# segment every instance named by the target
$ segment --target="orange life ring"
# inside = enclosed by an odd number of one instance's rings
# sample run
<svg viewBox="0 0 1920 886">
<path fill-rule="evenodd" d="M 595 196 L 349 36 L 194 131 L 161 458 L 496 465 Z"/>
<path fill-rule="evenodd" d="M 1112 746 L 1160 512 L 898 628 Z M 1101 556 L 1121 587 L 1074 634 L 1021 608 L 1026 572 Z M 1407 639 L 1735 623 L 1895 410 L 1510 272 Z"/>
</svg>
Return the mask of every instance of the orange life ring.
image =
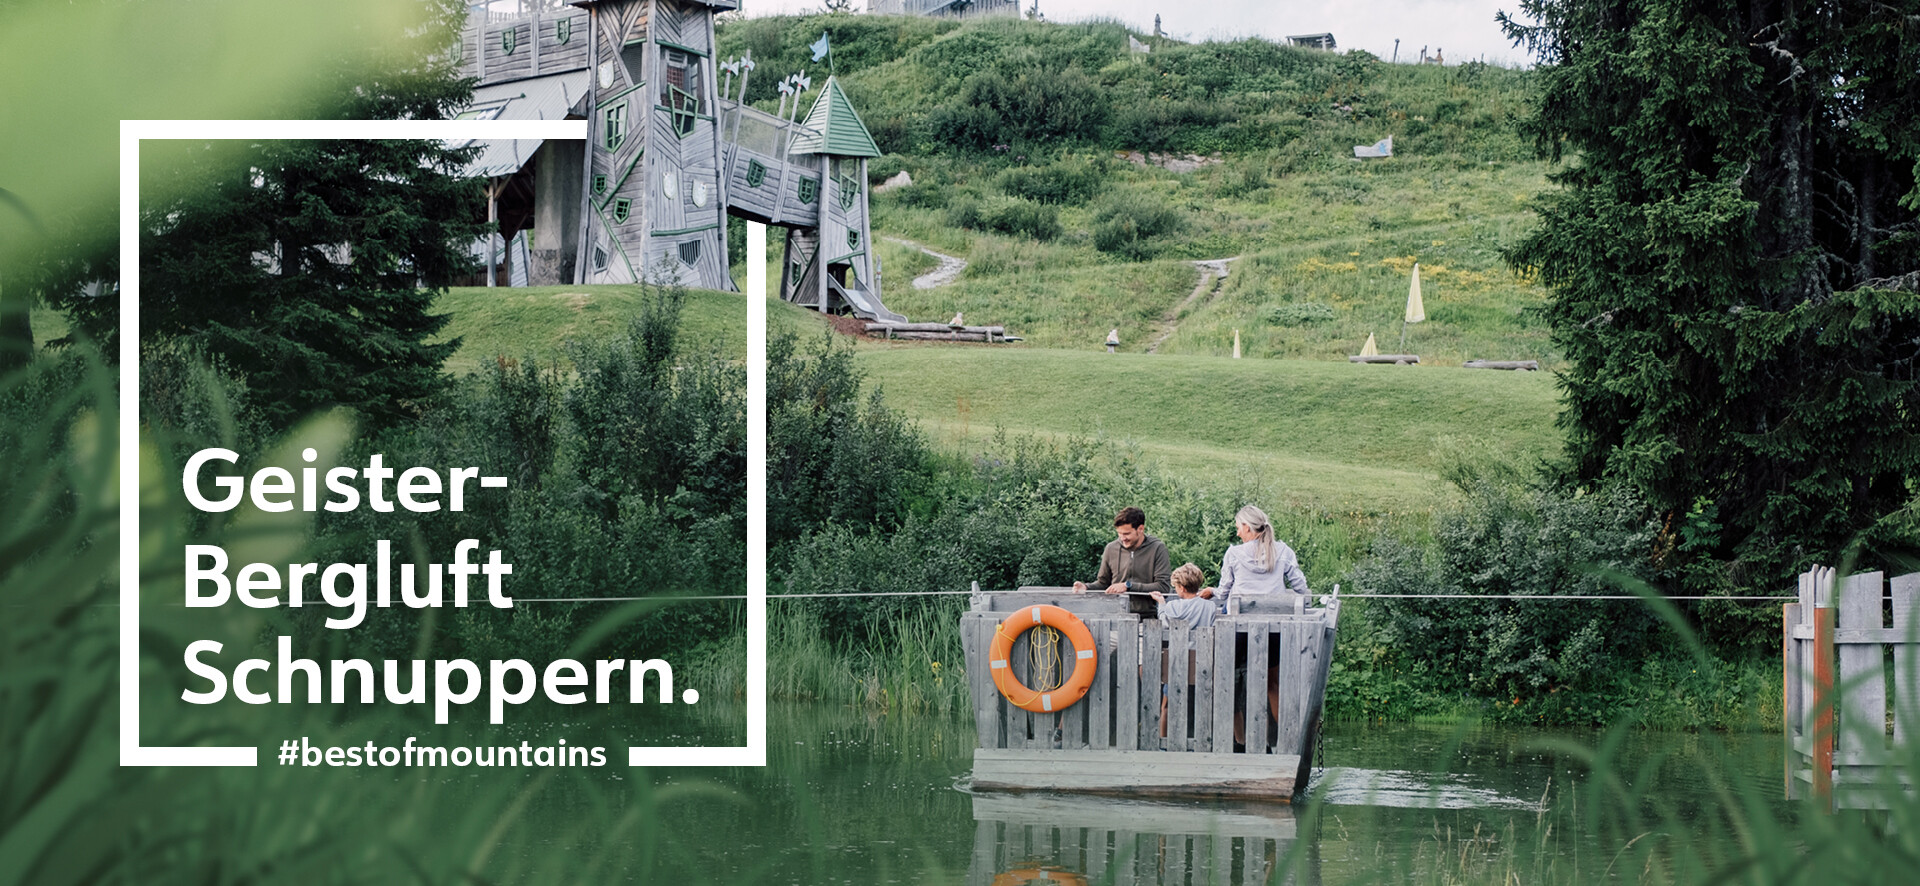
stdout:
<svg viewBox="0 0 1920 886">
<path fill-rule="evenodd" d="M 988 655 L 990 671 L 996 687 L 1011 704 L 1024 710 L 1043 713 L 1062 710 L 1080 701 L 1091 687 L 1097 667 L 1094 641 L 1086 625 L 1066 609 L 1051 605 L 1038 604 L 1016 611 L 998 625 Z M 1008 660 L 1016 638 L 1028 630 L 1041 624 L 1063 632 L 1075 651 L 1076 661 L 1071 675 L 1059 688 L 1046 692 L 1037 692 L 1022 685 L 1012 672 Z"/>
<path fill-rule="evenodd" d="M 1084 875 L 1074 872 L 1038 866 L 1030 866 L 1013 869 L 997 874 L 992 882 L 992 886 L 1022 886 L 1036 881 L 1067 884 L 1071 886 L 1086 886 L 1088 880 Z"/>
</svg>

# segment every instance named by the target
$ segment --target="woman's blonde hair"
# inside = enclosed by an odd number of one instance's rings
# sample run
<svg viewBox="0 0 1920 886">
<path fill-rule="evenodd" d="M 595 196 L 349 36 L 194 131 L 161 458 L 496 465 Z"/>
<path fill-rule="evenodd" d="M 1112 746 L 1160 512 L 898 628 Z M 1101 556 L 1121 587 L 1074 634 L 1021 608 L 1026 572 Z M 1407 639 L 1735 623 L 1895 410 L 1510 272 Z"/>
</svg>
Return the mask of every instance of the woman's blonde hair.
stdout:
<svg viewBox="0 0 1920 886">
<path fill-rule="evenodd" d="M 1269 519 L 1265 512 L 1253 505 L 1246 505 L 1238 511 L 1235 518 L 1237 524 L 1245 524 L 1257 534 L 1252 541 L 1255 547 L 1259 569 L 1264 572 L 1273 569 L 1276 562 L 1274 535 Z"/>
<path fill-rule="evenodd" d="M 1197 593 L 1204 580 L 1204 576 L 1200 568 L 1192 562 L 1188 562 L 1172 571 L 1171 580 L 1176 588 Z"/>
</svg>

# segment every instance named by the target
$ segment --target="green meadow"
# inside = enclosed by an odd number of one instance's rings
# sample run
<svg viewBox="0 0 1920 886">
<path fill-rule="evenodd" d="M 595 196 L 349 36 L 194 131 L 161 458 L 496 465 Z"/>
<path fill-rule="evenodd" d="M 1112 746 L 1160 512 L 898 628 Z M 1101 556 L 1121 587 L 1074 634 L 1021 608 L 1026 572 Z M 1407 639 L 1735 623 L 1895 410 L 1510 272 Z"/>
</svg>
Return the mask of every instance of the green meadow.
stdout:
<svg viewBox="0 0 1920 886">
<path fill-rule="evenodd" d="M 436 311 L 452 317 L 435 342 L 459 337 L 463 343 L 446 367 L 457 374 L 475 370 L 496 357 L 564 359 L 568 341 L 598 341 L 624 329 L 628 319 L 636 314 L 644 293 L 640 286 L 550 286 L 515 288 L 466 287 L 450 289 L 436 304 Z M 722 352 L 739 352 L 745 346 L 746 303 L 742 294 L 689 289 L 681 317 L 680 336 L 682 346 L 703 347 L 715 342 Z M 769 312 L 770 331 L 785 329 L 798 331 L 818 322 L 801 309 L 784 307 Z"/>
<path fill-rule="evenodd" d="M 915 346 L 872 349 L 861 354 L 860 364 L 883 389 L 889 403 L 913 416 L 936 441 L 954 448 L 970 449 L 998 432 L 1048 437 L 1089 436 L 1133 448 L 1173 473 L 1213 488 L 1249 472 L 1261 474 L 1301 504 L 1337 512 L 1402 512 L 1430 507 L 1442 489 L 1435 472 L 1445 440 L 1488 440 L 1523 461 L 1549 457 L 1557 447 L 1555 388 L 1546 374 L 1287 360 L 1055 351 L 1007 348 Z"/>
</svg>

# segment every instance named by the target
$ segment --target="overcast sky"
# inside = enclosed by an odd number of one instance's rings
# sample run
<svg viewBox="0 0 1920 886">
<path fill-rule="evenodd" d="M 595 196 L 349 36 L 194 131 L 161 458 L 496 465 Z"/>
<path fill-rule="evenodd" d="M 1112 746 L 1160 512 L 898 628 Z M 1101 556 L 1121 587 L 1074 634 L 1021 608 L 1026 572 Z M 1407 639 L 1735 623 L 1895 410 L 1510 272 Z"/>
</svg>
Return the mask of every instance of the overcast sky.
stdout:
<svg viewBox="0 0 1920 886">
<path fill-rule="evenodd" d="M 1421 47 L 1443 50 L 1448 65 L 1479 58 L 1508 65 L 1527 64 L 1525 54 L 1508 43 L 1493 18 L 1502 9 L 1518 14 L 1518 0 L 1309 0 L 1287 3 L 1264 0 L 1224 0 L 1172 2 L 1168 0 L 1039 0 L 1040 10 L 1048 20 L 1067 22 L 1096 17 L 1119 19 L 1143 33 L 1150 32 L 1157 13 L 1165 33 L 1184 40 L 1227 39 L 1252 35 L 1276 40 L 1289 35 L 1331 32 L 1341 49 L 1363 48 L 1385 59 L 1392 58 L 1398 38 L 1400 60 L 1418 59 Z M 821 0 L 742 0 L 742 12 L 751 16 L 818 10 Z M 866 0 L 855 0 L 855 9 L 864 8 Z M 1022 0 L 1023 9 L 1035 0 Z"/>
</svg>

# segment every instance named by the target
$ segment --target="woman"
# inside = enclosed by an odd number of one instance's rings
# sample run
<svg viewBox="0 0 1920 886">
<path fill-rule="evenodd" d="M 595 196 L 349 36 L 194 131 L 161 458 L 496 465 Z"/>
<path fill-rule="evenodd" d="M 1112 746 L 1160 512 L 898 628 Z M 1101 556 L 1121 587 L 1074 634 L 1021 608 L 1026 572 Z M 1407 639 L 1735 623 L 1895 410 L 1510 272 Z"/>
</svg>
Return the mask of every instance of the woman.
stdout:
<svg viewBox="0 0 1920 886">
<path fill-rule="evenodd" d="M 1275 539 L 1269 519 L 1262 510 L 1249 504 L 1236 512 L 1236 532 L 1243 543 L 1230 547 L 1224 556 L 1215 600 L 1225 612 L 1229 598 L 1239 597 L 1238 612 L 1280 604 L 1282 611 L 1291 612 L 1297 601 L 1303 601 L 1310 591 L 1294 550 Z M 1245 749 L 1246 675 L 1249 660 L 1244 637 L 1235 642 L 1235 669 L 1234 739 L 1237 751 Z M 1277 736 L 1278 678 L 1278 644 L 1270 644 L 1267 653 L 1265 744 L 1271 749 Z"/>
<path fill-rule="evenodd" d="M 1215 600 L 1223 612 L 1227 611 L 1227 600 L 1236 595 L 1242 595 L 1241 609 L 1246 609 L 1257 600 L 1263 601 L 1260 605 L 1282 604 L 1286 610 L 1291 610 L 1297 597 L 1309 596 L 1309 588 L 1294 551 L 1286 544 L 1276 540 L 1267 515 L 1257 507 L 1248 504 L 1236 513 L 1236 531 L 1242 543 L 1229 548 L 1223 558 Z"/>
</svg>

